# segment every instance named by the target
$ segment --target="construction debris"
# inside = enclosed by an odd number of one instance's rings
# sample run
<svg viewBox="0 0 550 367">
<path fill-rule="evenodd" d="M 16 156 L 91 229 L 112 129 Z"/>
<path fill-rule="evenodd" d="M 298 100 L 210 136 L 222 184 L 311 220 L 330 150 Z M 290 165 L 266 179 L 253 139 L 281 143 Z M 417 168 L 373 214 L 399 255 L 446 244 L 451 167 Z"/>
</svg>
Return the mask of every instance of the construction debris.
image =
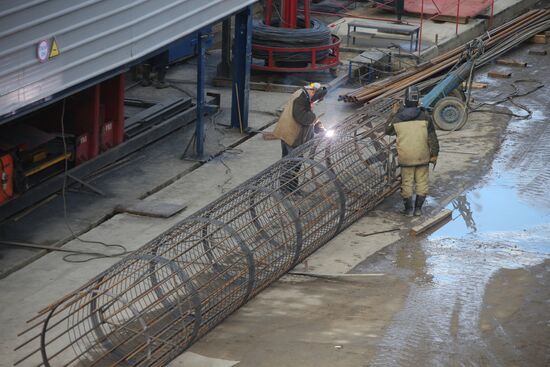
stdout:
<svg viewBox="0 0 550 367">
<path fill-rule="evenodd" d="M 417 236 L 424 233 L 429 230 L 433 230 L 438 228 L 450 221 L 452 217 L 452 211 L 448 209 L 445 209 L 435 216 L 430 218 L 423 223 L 414 227 L 410 231 L 410 236 Z"/>
<path fill-rule="evenodd" d="M 527 63 L 526 62 L 522 62 L 510 59 L 497 59 L 496 62 L 496 64 L 501 65 L 511 66 L 520 67 L 527 67 Z"/>
<path fill-rule="evenodd" d="M 459 64 L 463 63 L 462 55 L 467 47 L 463 45 L 433 59 L 392 77 L 376 82 L 343 95 L 339 95 L 339 99 L 351 103 L 370 103 L 382 99 L 399 95 L 409 86 L 422 82 L 422 87 L 427 88 L 432 86 L 440 80 L 441 76 Z M 490 31 L 480 38 L 484 44 L 485 53 L 476 61 L 476 68 L 486 64 L 513 48 L 550 27 L 550 10 L 546 9 L 530 11 L 501 26 Z"/>
<path fill-rule="evenodd" d="M 540 55 L 542 56 L 547 55 L 547 51 L 545 50 L 529 50 L 529 52 L 527 52 L 531 55 Z"/>
<path fill-rule="evenodd" d="M 506 79 L 511 77 L 512 75 L 512 73 L 501 72 L 495 71 L 490 71 L 489 73 L 488 71 L 488 76 L 494 78 L 499 78 Z"/>
<path fill-rule="evenodd" d="M 472 89 L 485 89 L 489 86 L 488 85 L 487 83 L 476 82 L 472 82 L 468 87 L 468 83 L 466 82 L 465 81 L 462 85 L 463 88 L 465 89 L 469 87 Z"/>
<path fill-rule="evenodd" d="M 534 36 L 529 40 L 531 43 L 538 44 L 545 44 L 547 43 L 547 39 L 546 34 L 538 34 Z"/>
</svg>

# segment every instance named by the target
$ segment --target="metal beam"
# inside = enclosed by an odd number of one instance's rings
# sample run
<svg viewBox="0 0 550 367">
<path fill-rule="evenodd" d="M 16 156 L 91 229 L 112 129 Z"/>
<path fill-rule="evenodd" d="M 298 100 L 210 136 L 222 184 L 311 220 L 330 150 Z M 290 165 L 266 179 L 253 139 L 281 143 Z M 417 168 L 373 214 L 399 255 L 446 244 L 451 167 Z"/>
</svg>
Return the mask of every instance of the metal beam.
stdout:
<svg viewBox="0 0 550 367">
<path fill-rule="evenodd" d="M 196 156 L 199 158 L 203 156 L 204 152 L 204 124 L 203 120 L 204 114 L 204 101 L 205 65 L 205 50 L 203 40 L 206 35 L 199 31 L 197 35 L 197 97 L 195 135 Z"/>
<path fill-rule="evenodd" d="M 221 57 L 221 61 L 218 66 L 217 71 L 217 76 L 224 78 L 229 78 L 231 71 L 231 45 L 232 41 L 231 30 L 231 17 L 228 17 L 223 21 L 222 26 L 222 34 Z"/>
<path fill-rule="evenodd" d="M 249 6 L 235 15 L 235 41 L 233 49 L 233 79 L 231 125 L 233 128 L 239 128 L 243 133 L 248 127 L 249 91 L 250 69 L 252 58 L 252 8 Z"/>
</svg>

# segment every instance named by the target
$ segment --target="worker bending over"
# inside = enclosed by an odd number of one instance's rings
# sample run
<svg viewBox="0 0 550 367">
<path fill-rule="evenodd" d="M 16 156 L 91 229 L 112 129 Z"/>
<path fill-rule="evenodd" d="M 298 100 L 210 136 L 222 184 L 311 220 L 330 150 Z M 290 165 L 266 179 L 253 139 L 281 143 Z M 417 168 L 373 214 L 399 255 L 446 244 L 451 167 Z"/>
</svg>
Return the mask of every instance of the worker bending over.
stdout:
<svg viewBox="0 0 550 367">
<path fill-rule="evenodd" d="M 389 117 L 386 129 L 386 135 L 396 135 L 396 139 L 399 164 L 401 168 L 401 194 L 405 207 L 403 213 L 408 216 L 415 215 L 419 217 L 422 213 L 422 208 L 429 189 L 429 163 L 433 163 L 435 168 L 436 161 L 439 151 L 439 144 L 434 125 L 428 113 L 419 107 L 420 94 L 417 87 L 411 86 L 406 91 L 404 105 L 400 107 Z M 413 192 L 416 184 L 416 201 L 413 209 Z"/>
<path fill-rule="evenodd" d="M 294 92 L 286 105 L 277 123 L 273 132 L 274 136 L 281 140 L 282 157 L 286 156 L 294 149 L 307 142 L 313 138 L 315 133 L 325 133 L 326 131 L 322 124 L 312 110 L 312 105 L 317 102 L 321 101 L 327 93 L 326 87 L 322 87 L 319 83 L 312 83 Z M 300 169 L 300 164 L 292 163 L 292 168 L 289 164 L 288 169 L 283 176 L 281 182 L 281 187 L 286 191 L 296 191 L 298 187 L 297 173 Z"/>
</svg>

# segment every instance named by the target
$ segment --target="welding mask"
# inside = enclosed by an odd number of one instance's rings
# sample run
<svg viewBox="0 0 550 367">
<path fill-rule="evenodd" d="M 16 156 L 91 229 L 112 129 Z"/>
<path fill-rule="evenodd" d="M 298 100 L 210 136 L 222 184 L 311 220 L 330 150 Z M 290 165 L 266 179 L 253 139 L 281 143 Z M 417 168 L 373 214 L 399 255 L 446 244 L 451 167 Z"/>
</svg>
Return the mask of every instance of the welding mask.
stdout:
<svg viewBox="0 0 550 367">
<path fill-rule="evenodd" d="M 411 87 L 408 87 L 405 93 L 405 99 L 404 103 L 406 107 L 417 107 L 419 103 L 420 97 L 420 93 L 418 87 L 414 86 L 409 86 Z"/>
<path fill-rule="evenodd" d="M 314 94 L 311 98 L 311 103 L 322 101 L 328 92 L 327 88 L 323 86 L 316 89 Z"/>
</svg>

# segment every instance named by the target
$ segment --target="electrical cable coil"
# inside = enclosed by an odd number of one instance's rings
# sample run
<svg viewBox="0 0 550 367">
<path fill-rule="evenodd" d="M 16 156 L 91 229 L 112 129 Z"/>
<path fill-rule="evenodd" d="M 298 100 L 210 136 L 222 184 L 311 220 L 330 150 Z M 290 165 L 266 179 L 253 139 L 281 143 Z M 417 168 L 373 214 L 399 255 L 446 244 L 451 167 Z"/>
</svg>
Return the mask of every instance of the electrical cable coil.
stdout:
<svg viewBox="0 0 550 367">
<path fill-rule="evenodd" d="M 269 55 L 267 51 L 255 48 L 254 45 L 264 46 L 276 48 L 302 48 L 304 49 L 330 45 L 332 42 L 332 37 L 329 28 L 322 22 L 312 17 L 310 28 L 305 28 L 305 23 L 304 19 L 299 17 L 297 22 L 299 27 L 295 29 L 280 27 L 280 21 L 274 18 L 271 26 L 266 25 L 262 20 L 254 23 L 252 39 L 253 43 L 252 52 L 253 58 L 262 59 L 267 59 Z M 276 62 L 312 62 L 312 52 L 305 49 L 304 51 L 292 52 L 277 51 L 273 52 L 273 57 Z M 321 61 L 328 56 L 330 51 L 326 50 L 319 50 L 315 52 L 317 61 Z"/>
</svg>

